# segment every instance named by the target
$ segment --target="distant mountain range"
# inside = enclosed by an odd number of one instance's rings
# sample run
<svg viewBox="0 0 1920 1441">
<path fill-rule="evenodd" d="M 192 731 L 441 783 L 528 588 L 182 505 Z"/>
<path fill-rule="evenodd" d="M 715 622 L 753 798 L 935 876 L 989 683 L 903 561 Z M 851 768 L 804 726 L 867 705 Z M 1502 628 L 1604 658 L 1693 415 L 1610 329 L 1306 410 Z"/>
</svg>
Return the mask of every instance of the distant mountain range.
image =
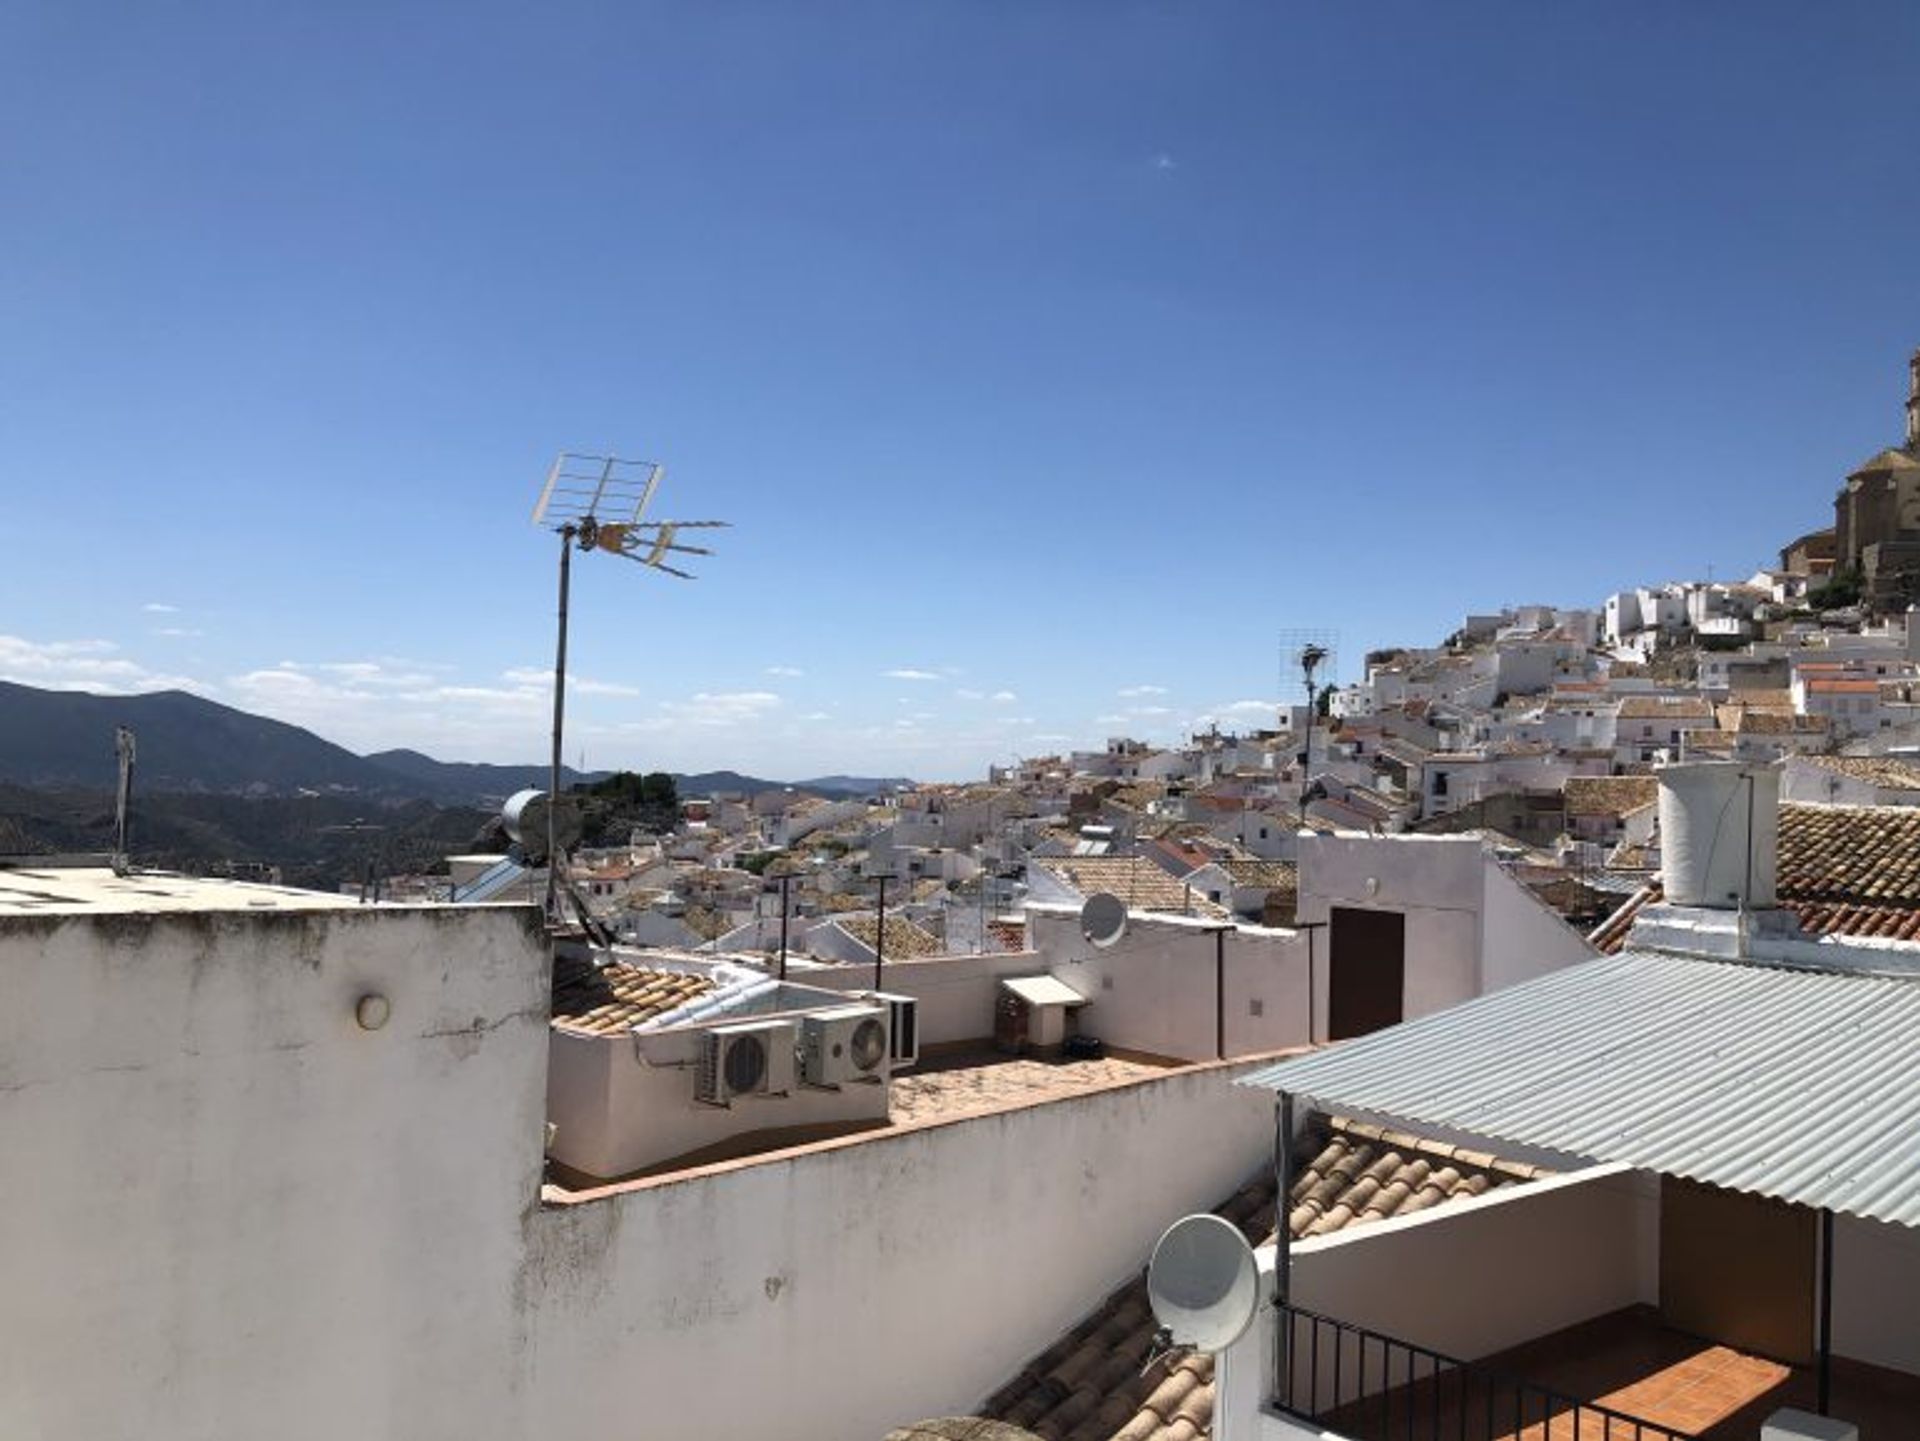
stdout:
<svg viewBox="0 0 1920 1441">
<path fill-rule="evenodd" d="M 404 748 L 360 756 L 299 727 L 247 713 L 179 690 L 121 697 L 47 690 L 0 681 L 0 781 L 38 789 L 110 790 L 115 778 L 114 729 L 126 724 L 137 737 L 136 786 L 140 791 L 224 795 L 293 796 L 308 792 L 357 795 L 380 801 L 428 800 L 440 805 L 491 807 L 518 789 L 547 785 L 547 766 L 444 762 Z M 683 797 L 733 791 L 755 794 L 790 784 L 720 770 L 674 778 Z M 870 794 L 909 783 L 903 779 L 835 776 L 790 783 L 792 788 L 825 795 Z M 607 775 L 564 768 L 563 781 L 569 785 Z"/>
</svg>

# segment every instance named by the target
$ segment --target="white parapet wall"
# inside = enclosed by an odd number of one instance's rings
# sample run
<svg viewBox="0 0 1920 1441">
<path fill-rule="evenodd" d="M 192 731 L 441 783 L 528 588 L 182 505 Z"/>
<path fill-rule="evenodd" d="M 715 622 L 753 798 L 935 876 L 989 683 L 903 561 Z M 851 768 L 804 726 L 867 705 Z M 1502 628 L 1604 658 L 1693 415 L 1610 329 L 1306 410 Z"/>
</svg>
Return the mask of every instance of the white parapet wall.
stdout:
<svg viewBox="0 0 1920 1441">
<path fill-rule="evenodd" d="M 533 1217 L 525 1282 L 535 1345 L 529 1380 L 545 1434 L 676 1434 L 691 1427 L 714 1437 L 778 1436 L 788 1441 L 877 1437 L 910 1420 L 969 1411 L 1145 1264 L 1155 1238 L 1179 1215 L 1217 1205 L 1269 1160 L 1272 1098 L 1231 1084 L 1246 1066 L 1203 1066 L 994 1114 L 922 1125 L 884 1138 L 846 1140 L 618 1188 L 578 1204 L 548 1207 Z"/>
<path fill-rule="evenodd" d="M 0 1379 L 0 1434 L 25 1441 L 111 1436 L 329 1438 L 528 1434 L 493 1378 L 507 1370 L 521 1321 L 509 1299 L 540 1177 L 549 972 L 537 913 L 529 908 L 319 908 L 266 888 L 202 884 L 226 909 L 0 917 Z M 167 884 L 135 878 L 156 905 L 165 905 Z"/>
</svg>

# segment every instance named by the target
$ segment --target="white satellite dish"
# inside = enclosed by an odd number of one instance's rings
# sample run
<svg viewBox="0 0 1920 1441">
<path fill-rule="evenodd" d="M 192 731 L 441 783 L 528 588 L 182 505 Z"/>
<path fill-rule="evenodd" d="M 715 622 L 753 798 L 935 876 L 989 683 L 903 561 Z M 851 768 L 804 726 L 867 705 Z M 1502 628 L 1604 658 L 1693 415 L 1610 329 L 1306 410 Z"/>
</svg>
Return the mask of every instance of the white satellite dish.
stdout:
<svg viewBox="0 0 1920 1441">
<path fill-rule="evenodd" d="M 1149 1300 L 1154 1315 L 1170 1344 L 1212 1353 L 1226 1349 L 1249 1328 L 1258 1306 L 1258 1268 L 1252 1249 L 1238 1227 L 1218 1216 L 1204 1213 L 1187 1216 L 1170 1227 L 1155 1245 L 1148 1269 Z"/>
<path fill-rule="evenodd" d="M 1083 935 L 1093 946 L 1107 948 L 1118 942 L 1126 933 L 1128 922 L 1127 905 L 1117 896 L 1104 891 L 1088 897 L 1080 910 L 1080 924 Z"/>
</svg>

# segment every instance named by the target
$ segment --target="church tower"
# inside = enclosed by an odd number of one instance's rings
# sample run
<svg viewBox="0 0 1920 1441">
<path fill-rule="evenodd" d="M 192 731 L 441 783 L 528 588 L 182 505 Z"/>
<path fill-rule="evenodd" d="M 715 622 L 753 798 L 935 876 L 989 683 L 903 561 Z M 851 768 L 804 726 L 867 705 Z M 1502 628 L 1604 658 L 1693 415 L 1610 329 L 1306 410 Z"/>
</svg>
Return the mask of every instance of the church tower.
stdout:
<svg viewBox="0 0 1920 1441">
<path fill-rule="evenodd" d="M 1906 450 L 1920 458 L 1920 350 L 1916 350 L 1910 360 L 1909 395 L 1906 404 Z"/>
</svg>

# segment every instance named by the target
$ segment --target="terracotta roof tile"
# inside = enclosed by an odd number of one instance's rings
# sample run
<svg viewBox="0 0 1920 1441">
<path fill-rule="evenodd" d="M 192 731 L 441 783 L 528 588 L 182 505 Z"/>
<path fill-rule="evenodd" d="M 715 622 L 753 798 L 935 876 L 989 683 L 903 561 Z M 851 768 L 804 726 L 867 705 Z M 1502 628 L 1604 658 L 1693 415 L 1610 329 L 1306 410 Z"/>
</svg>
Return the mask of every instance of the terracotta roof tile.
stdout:
<svg viewBox="0 0 1920 1441">
<path fill-rule="evenodd" d="M 1709 721 L 1713 720 L 1713 708 L 1706 700 L 1695 696 L 1672 697 L 1650 696 L 1630 696 L 1622 700 L 1618 715 L 1620 721 L 1686 719 Z"/>
<path fill-rule="evenodd" d="M 1811 755 L 1800 758 L 1802 762 L 1842 775 L 1878 786 L 1896 789 L 1920 789 L 1920 766 L 1894 758 L 1877 756 L 1867 757 Z"/>
<path fill-rule="evenodd" d="M 1211 1434 L 1214 1388 L 1213 1357 L 1189 1354 L 1143 1372 L 1155 1331 L 1142 1271 L 984 1403 L 983 1415 L 1026 1428 L 1047 1441 L 1196 1441 Z M 1544 1172 L 1377 1127 L 1335 1118 L 1320 1141 L 1304 1146 L 1291 1196 L 1289 1224 L 1295 1237 L 1320 1234 L 1415 1211 L 1531 1178 Z M 1257 1244 L 1273 1235 L 1273 1185 L 1266 1178 L 1243 1188 L 1217 1210 Z"/>
<path fill-rule="evenodd" d="M 915 959 L 941 954 L 945 948 L 937 938 L 921 927 L 896 915 L 889 915 L 885 927 L 885 948 L 887 959 Z M 870 950 L 874 948 L 878 934 L 878 916 L 871 914 L 837 917 L 840 927 Z"/>
<path fill-rule="evenodd" d="M 1656 778 L 1650 776 L 1570 777 L 1565 784 L 1566 811 L 1569 817 L 1618 817 L 1657 801 L 1658 787 Z"/>
<path fill-rule="evenodd" d="M 1155 912 L 1171 912 L 1222 919 L 1227 912 L 1146 858 L 1102 856 L 1098 857 L 1046 857 L 1029 862 L 1042 867 L 1085 897 L 1104 890 L 1119 897 L 1133 909 Z"/>
<path fill-rule="evenodd" d="M 578 957 L 555 956 L 552 987 L 552 1024 L 558 1028 L 600 1035 L 617 1035 L 712 989 L 713 981 L 703 976 L 656 970 L 619 962 L 599 966 Z"/>
</svg>

